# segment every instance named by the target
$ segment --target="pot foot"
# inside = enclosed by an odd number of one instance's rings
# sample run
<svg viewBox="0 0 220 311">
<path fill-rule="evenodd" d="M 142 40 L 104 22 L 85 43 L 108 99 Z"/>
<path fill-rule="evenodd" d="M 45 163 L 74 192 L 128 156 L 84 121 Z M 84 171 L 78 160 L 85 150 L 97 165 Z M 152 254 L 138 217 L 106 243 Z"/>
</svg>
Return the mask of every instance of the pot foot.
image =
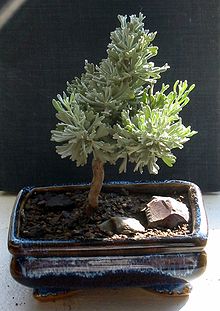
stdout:
<svg viewBox="0 0 220 311">
<path fill-rule="evenodd" d="M 37 300 L 43 302 L 48 302 L 72 296 L 78 291 L 74 290 L 59 289 L 43 288 L 36 288 L 34 289 L 33 290 L 33 297 Z"/>
<path fill-rule="evenodd" d="M 170 276 L 164 276 L 166 277 L 160 279 L 160 281 L 156 284 L 152 284 L 147 287 L 144 287 L 145 290 L 159 294 L 163 294 L 164 295 L 178 297 L 187 296 L 191 293 L 192 288 L 191 284 L 187 281 L 183 279 Z"/>
</svg>

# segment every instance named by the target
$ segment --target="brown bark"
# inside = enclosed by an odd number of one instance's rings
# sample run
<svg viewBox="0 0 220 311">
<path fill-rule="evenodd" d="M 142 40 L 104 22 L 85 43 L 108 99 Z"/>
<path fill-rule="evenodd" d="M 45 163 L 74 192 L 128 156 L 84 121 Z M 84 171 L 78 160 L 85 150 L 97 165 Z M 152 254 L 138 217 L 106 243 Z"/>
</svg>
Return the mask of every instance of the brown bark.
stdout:
<svg viewBox="0 0 220 311">
<path fill-rule="evenodd" d="M 104 178 L 104 167 L 103 162 L 98 159 L 93 159 L 92 164 L 93 178 L 91 184 L 89 193 L 88 198 L 88 203 L 89 203 L 88 208 L 88 212 L 90 215 L 93 210 L 98 207 L 98 198 L 103 184 Z"/>
</svg>

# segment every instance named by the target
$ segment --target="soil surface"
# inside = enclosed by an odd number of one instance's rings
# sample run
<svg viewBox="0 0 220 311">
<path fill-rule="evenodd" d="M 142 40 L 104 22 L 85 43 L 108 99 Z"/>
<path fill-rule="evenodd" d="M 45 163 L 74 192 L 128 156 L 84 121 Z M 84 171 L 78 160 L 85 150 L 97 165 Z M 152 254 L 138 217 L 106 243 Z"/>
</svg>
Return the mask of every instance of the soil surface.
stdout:
<svg viewBox="0 0 220 311">
<path fill-rule="evenodd" d="M 87 200 L 88 191 L 78 191 L 62 193 L 58 192 L 33 193 L 28 199 L 21 210 L 20 219 L 20 227 L 19 234 L 21 238 L 37 239 L 60 240 L 74 240 L 78 241 L 93 240 L 116 240 L 125 239 L 140 240 L 152 237 L 173 236 L 186 235 L 190 233 L 191 229 L 189 224 L 180 225 L 176 228 L 172 229 L 154 228 L 148 228 L 147 218 L 143 210 L 148 202 L 152 199 L 152 195 L 139 193 L 137 194 L 130 193 L 126 190 L 122 188 L 121 193 L 101 193 L 99 201 L 99 207 L 92 217 L 87 217 L 85 208 Z M 131 217 L 136 218 L 147 230 L 142 233 L 132 233 L 128 235 L 120 234 L 115 234 L 111 236 L 99 229 L 98 225 L 114 216 Z M 168 195 L 184 203 L 189 207 L 187 193 L 179 194 L 173 193 Z"/>
</svg>

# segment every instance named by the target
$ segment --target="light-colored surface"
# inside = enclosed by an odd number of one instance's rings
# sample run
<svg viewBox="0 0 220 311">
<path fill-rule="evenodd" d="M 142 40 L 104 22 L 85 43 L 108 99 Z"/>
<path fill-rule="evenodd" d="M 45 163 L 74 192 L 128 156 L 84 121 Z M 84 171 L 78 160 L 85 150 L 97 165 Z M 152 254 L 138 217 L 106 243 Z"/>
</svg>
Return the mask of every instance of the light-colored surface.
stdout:
<svg viewBox="0 0 220 311">
<path fill-rule="evenodd" d="M 10 259 L 10 255 L 7 250 L 7 236 L 10 214 L 16 196 L 0 192 L 0 283 L 0 311 L 56 311 L 69 311 L 73 310 L 80 311 L 115 311 L 119 310 L 132 311 L 147 310 L 154 311 L 175 311 L 179 310 L 186 311 L 210 311 L 208 310 L 216 311 L 220 310 L 220 302 L 219 298 L 220 292 L 220 249 L 219 245 L 220 241 L 220 194 L 203 195 L 209 222 L 209 239 L 206 249 L 208 256 L 208 263 L 207 268 L 204 274 L 192 282 L 193 290 L 189 297 L 181 298 L 166 297 L 147 292 L 145 290 L 137 288 L 125 289 L 101 289 L 83 290 L 76 292 L 74 297 L 59 300 L 55 302 L 40 303 L 34 300 L 32 296 L 32 290 L 18 284 L 11 278 L 9 270 Z"/>
</svg>

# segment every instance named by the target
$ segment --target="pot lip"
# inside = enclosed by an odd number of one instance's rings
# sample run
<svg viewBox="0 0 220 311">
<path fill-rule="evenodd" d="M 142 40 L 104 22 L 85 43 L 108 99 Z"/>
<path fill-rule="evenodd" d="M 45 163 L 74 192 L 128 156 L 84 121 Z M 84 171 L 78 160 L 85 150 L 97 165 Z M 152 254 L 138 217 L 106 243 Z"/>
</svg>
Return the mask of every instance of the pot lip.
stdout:
<svg viewBox="0 0 220 311">
<path fill-rule="evenodd" d="M 53 185 L 39 187 L 29 186 L 24 188 L 18 193 L 11 216 L 8 238 L 8 248 L 11 253 L 16 256 L 28 255 L 37 256 L 65 254 L 78 256 L 81 255 L 92 256 L 93 252 L 103 254 L 132 253 L 136 252 L 143 253 L 171 253 L 185 251 L 183 252 L 193 251 L 194 252 L 203 250 L 206 244 L 208 235 L 208 229 L 206 213 L 204 207 L 201 191 L 196 184 L 188 181 L 178 180 L 165 180 L 163 181 L 131 182 L 108 182 L 103 185 L 104 188 L 115 188 L 120 187 L 134 189 L 155 189 L 161 186 L 166 188 L 175 186 L 188 191 L 190 198 L 190 203 L 193 215 L 193 230 L 189 235 L 172 237 L 151 237 L 138 241 L 128 239 L 116 241 L 90 240 L 79 242 L 72 240 L 33 240 L 19 237 L 18 232 L 18 215 L 23 199 L 33 192 L 38 191 L 45 191 L 49 190 L 58 191 L 72 189 L 90 188 L 88 183 L 75 184 Z"/>
</svg>

